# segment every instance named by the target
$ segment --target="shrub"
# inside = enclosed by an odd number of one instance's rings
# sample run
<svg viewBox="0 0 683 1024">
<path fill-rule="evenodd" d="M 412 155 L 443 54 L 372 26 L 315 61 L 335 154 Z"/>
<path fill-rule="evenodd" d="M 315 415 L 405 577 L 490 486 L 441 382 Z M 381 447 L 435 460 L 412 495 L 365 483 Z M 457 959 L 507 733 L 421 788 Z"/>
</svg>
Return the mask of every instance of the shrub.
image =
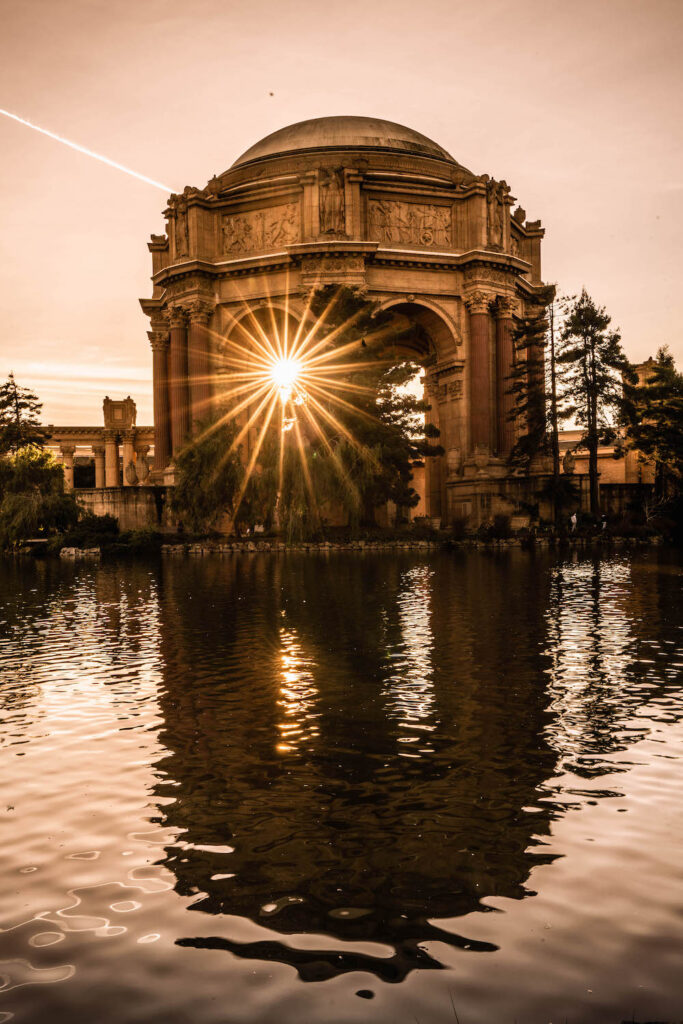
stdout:
<svg viewBox="0 0 683 1024">
<path fill-rule="evenodd" d="M 111 544 L 117 539 L 119 532 L 117 520 L 112 516 L 107 514 L 99 516 L 91 512 L 83 512 L 80 517 L 78 523 L 66 532 L 63 539 L 63 544 L 68 547 L 89 548 L 106 546 Z"/>
</svg>

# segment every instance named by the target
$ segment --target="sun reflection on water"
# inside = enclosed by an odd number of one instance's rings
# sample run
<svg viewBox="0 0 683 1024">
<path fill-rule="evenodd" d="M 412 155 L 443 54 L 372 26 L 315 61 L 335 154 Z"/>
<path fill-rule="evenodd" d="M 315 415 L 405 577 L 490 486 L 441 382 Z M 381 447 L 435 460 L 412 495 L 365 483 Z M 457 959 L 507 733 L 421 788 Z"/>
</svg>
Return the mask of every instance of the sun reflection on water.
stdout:
<svg viewBox="0 0 683 1024">
<path fill-rule="evenodd" d="M 283 753 L 295 752 L 310 744 L 319 734 L 316 709 L 318 696 L 318 689 L 314 682 L 313 669 L 315 665 L 314 661 L 306 656 L 295 631 L 290 629 L 280 628 L 281 653 L 280 658 L 280 689 L 277 703 L 283 717 L 278 724 L 280 739 L 276 749 Z"/>
</svg>

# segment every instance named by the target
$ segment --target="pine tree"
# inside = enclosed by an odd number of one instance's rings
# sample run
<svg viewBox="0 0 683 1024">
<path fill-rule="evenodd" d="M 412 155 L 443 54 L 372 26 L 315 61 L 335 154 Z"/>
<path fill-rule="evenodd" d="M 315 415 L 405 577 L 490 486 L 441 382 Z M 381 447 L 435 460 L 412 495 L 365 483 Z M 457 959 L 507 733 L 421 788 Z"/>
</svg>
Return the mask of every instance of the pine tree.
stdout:
<svg viewBox="0 0 683 1024">
<path fill-rule="evenodd" d="M 633 382 L 635 378 L 631 367 L 622 350 L 620 332 L 610 329 L 611 318 L 603 307 L 598 307 L 584 288 L 580 296 L 569 305 L 561 337 L 557 362 L 562 369 L 563 383 L 562 396 L 567 403 L 566 414 L 574 418 L 584 429 L 578 444 L 589 452 L 590 511 L 596 516 L 600 510 L 598 462 L 598 449 L 601 444 L 609 443 L 616 438 L 616 426 L 624 406 L 624 381 Z"/>
<path fill-rule="evenodd" d="M 661 347 L 658 352 L 650 373 L 643 383 L 637 382 L 626 385 L 623 421 L 626 429 L 626 446 L 655 462 L 655 496 L 659 499 L 665 499 L 681 491 L 683 483 L 683 375 L 677 370 L 672 356 L 666 347 Z"/>
<path fill-rule="evenodd" d="M 38 399 L 34 392 L 17 384 L 13 373 L 10 373 L 5 383 L 0 386 L 0 454 L 11 453 L 15 454 L 22 448 L 28 446 L 43 446 L 47 438 L 47 431 L 40 423 L 38 418 L 43 405 Z"/>
<path fill-rule="evenodd" d="M 545 353 L 549 328 L 548 309 L 555 297 L 555 286 L 549 286 L 539 294 L 531 312 L 517 321 L 513 333 L 514 364 L 508 379 L 508 393 L 514 397 L 514 407 L 510 417 L 518 424 L 519 432 L 509 457 L 513 465 L 523 466 L 529 472 L 533 461 L 537 456 L 546 453 L 549 447 L 545 386 Z"/>
</svg>

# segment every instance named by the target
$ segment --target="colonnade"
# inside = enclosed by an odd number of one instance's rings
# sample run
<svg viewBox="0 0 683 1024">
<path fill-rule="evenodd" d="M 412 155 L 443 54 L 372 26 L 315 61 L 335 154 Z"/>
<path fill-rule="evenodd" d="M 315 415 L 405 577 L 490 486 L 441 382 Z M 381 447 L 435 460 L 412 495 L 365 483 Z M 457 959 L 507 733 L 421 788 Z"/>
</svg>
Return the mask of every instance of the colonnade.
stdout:
<svg viewBox="0 0 683 1024">
<path fill-rule="evenodd" d="M 153 330 L 148 333 L 153 353 L 153 393 L 154 415 L 155 471 L 162 471 L 196 430 L 198 423 L 208 418 L 212 411 L 211 359 L 210 355 L 209 324 L 214 309 L 213 302 L 197 300 L 187 305 L 178 304 L 169 308 L 166 313 L 152 321 Z"/>
<path fill-rule="evenodd" d="M 514 363 L 513 336 L 513 315 L 515 300 L 505 296 L 494 297 L 487 293 L 476 291 L 467 296 L 466 303 L 469 314 L 470 336 L 470 446 L 472 454 L 496 454 L 501 457 L 508 456 L 515 442 L 515 425 L 510 415 L 514 408 L 514 396 L 508 393 L 509 383 L 508 378 Z M 492 316 L 495 320 L 495 360 L 491 359 Z M 495 394 L 492 385 L 492 361 L 495 368 Z"/>
<path fill-rule="evenodd" d="M 149 476 L 147 457 L 151 446 L 137 437 L 135 428 L 126 429 L 120 435 L 117 431 L 105 428 L 101 434 L 101 440 L 87 444 L 59 443 L 59 451 L 63 468 L 66 488 L 70 490 L 74 488 L 74 461 L 77 448 L 90 448 L 94 462 L 96 488 L 131 486 L 147 483 Z M 121 472 L 121 453 L 123 464 L 123 472 Z"/>
</svg>

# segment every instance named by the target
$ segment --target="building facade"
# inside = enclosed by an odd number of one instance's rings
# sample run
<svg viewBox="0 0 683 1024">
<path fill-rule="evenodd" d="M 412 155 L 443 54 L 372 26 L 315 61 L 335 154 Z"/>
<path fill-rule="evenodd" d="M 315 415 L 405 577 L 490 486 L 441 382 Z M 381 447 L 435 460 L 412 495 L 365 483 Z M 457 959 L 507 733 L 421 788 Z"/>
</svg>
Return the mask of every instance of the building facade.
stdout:
<svg viewBox="0 0 683 1024">
<path fill-rule="evenodd" d="M 513 511 L 522 482 L 511 477 L 506 458 L 515 438 L 505 380 L 513 361 L 512 330 L 515 316 L 532 313 L 541 290 L 541 223 L 528 220 L 504 181 L 471 172 L 435 143 L 409 128 L 372 118 L 331 116 L 284 127 L 256 144 L 203 188 L 188 187 L 168 200 L 166 234 L 151 236 L 153 294 L 140 302 L 150 321 L 154 387 L 154 482 L 173 482 L 173 457 L 211 411 L 214 400 L 231 381 L 221 370 L 221 353 L 240 332 L 240 321 L 257 313 L 266 325 L 275 311 L 295 324 L 305 317 L 310 290 L 332 283 L 354 287 L 416 329 L 414 358 L 425 367 L 425 391 L 445 454 L 426 463 L 424 502 L 428 516 L 445 524 L 462 515 L 479 522 L 493 511 Z"/>
</svg>

